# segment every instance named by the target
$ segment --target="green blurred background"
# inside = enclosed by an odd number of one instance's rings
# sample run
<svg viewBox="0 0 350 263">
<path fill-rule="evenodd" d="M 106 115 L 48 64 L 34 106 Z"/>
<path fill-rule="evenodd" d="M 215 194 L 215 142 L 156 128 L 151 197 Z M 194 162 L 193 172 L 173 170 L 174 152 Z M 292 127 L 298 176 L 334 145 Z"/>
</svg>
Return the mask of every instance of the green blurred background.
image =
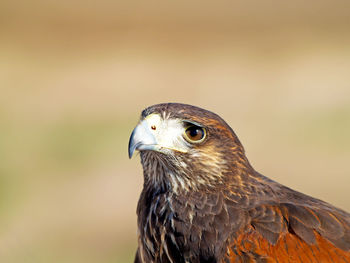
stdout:
<svg viewBox="0 0 350 263">
<path fill-rule="evenodd" d="M 131 262 L 136 248 L 136 205 L 142 185 L 142 172 L 138 156 L 128 161 L 127 146 L 130 132 L 137 122 L 142 109 L 153 104 L 163 102 L 182 102 L 197 105 L 218 113 L 232 126 L 245 146 L 249 158 L 256 169 L 269 177 L 298 190 L 325 200 L 350 211 L 350 165 L 350 2 L 346 0 L 326 1 L 143 1 L 20 1 L 2 0 L 0 6 L 0 262 L 22 263 L 43 262 L 61 263 L 120 262 Z"/>
</svg>

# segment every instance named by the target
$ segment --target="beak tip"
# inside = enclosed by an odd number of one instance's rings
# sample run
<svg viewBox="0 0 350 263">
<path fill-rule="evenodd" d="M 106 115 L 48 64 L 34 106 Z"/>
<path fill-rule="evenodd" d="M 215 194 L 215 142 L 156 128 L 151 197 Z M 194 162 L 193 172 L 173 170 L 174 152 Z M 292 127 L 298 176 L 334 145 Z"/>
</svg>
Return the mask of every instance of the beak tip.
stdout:
<svg viewBox="0 0 350 263">
<path fill-rule="evenodd" d="M 131 135 L 129 139 L 128 149 L 128 153 L 129 159 L 131 159 L 135 150 L 136 147 L 135 146 L 134 138 L 135 130 L 136 129 L 134 129 L 131 134 Z"/>
<path fill-rule="evenodd" d="M 131 152 L 129 147 L 128 154 L 129 159 L 131 159 L 133 155 L 133 151 L 132 150 Z"/>
<path fill-rule="evenodd" d="M 134 146 L 136 145 L 132 145 L 129 143 L 128 151 L 128 155 L 129 159 L 131 159 L 134 153 L 136 147 Z"/>
</svg>

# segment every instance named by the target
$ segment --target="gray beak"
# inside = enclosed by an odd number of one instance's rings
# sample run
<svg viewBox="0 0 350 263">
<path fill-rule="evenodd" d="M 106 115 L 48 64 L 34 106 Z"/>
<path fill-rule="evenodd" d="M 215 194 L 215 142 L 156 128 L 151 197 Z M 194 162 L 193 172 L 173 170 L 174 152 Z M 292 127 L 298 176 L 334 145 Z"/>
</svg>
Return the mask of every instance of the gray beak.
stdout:
<svg viewBox="0 0 350 263">
<path fill-rule="evenodd" d="M 155 149 L 157 145 L 157 140 L 148 126 L 146 121 L 144 120 L 138 124 L 132 132 L 129 141 L 128 152 L 129 158 L 131 158 L 136 150 L 155 150 Z"/>
</svg>

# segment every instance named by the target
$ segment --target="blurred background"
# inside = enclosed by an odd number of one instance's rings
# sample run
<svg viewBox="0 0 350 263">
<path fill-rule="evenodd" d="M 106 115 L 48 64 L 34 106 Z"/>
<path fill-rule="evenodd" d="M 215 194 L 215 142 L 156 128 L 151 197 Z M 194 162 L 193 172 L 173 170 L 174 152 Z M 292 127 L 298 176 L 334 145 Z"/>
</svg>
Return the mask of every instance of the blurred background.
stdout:
<svg viewBox="0 0 350 263">
<path fill-rule="evenodd" d="M 136 246 L 136 205 L 143 181 L 139 157 L 127 160 L 127 147 L 129 136 L 137 122 L 142 109 L 152 104 L 164 102 L 183 102 L 203 107 L 221 115 L 235 130 L 246 149 L 248 157 L 257 170 L 273 179 L 305 193 L 328 201 L 339 207 L 350 211 L 350 29 L 350 2 L 346 0 L 326 1 L 173 1 L 52 1 L 36 0 L 19 2 L 3 0 L 0 6 L 0 261 L 11 263 L 51 262 L 55 263 L 132 262 Z"/>
</svg>

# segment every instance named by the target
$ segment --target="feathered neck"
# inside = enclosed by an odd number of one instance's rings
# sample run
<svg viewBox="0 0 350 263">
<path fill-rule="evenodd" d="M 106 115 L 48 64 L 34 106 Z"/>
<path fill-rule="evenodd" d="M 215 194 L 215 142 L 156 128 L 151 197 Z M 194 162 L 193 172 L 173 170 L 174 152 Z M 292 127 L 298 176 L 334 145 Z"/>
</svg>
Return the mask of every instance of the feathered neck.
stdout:
<svg viewBox="0 0 350 263">
<path fill-rule="evenodd" d="M 187 192 L 203 190 L 208 191 L 216 191 L 219 189 L 226 189 L 228 185 L 235 186 L 237 188 L 245 184 L 249 178 L 249 174 L 256 173 L 243 154 L 244 159 L 238 156 L 231 157 L 219 155 L 221 153 L 208 155 L 202 154 L 192 154 L 190 159 L 186 154 L 175 153 L 177 155 L 166 155 L 162 153 L 151 151 L 141 151 L 141 162 L 143 167 L 144 181 L 144 189 L 151 190 L 157 192 L 170 192 L 176 194 L 184 194 Z"/>
</svg>

